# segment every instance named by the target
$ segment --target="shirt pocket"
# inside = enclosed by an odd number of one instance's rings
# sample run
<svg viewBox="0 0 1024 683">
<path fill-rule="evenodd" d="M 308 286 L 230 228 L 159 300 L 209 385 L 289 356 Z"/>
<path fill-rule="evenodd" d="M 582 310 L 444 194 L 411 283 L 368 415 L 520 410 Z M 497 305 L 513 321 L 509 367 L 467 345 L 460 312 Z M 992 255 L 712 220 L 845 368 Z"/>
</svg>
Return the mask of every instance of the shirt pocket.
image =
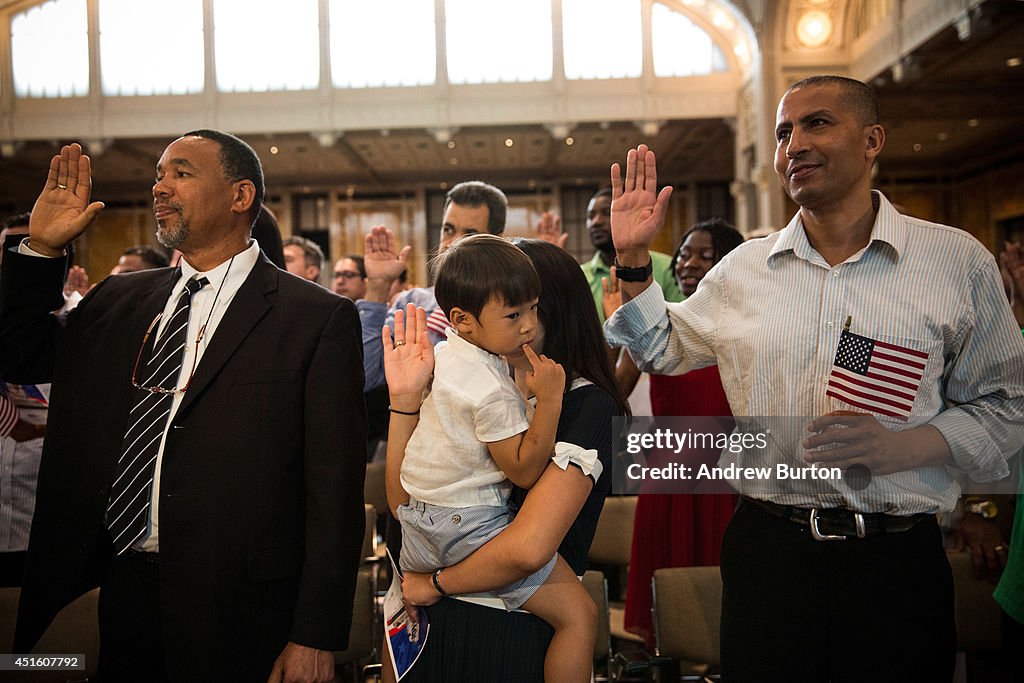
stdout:
<svg viewBox="0 0 1024 683">
<path fill-rule="evenodd" d="M 871 413 L 887 428 L 898 431 L 922 424 L 932 417 L 941 407 L 936 403 L 944 365 L 942 340 L 890 335 L 878 335 L 870 338 L 871 343 L 862 371 L 858 372 L 833 367 L 834 378 L 839 378 L 842 372 L 842 384 L 832 385 L 837 409 Z"/>
</svg>

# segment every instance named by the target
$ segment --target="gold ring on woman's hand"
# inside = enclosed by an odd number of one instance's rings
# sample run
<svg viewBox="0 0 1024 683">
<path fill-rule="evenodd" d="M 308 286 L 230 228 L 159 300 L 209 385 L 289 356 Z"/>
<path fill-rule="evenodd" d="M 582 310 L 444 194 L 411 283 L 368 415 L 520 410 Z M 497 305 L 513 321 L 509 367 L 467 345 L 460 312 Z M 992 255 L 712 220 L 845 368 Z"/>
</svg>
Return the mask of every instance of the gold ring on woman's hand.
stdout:
<svg viewBox="0 0 1024 683">
<path fill-rule="evenodd" d="M 397 348 L 406 344 L 408 342 L 404 341 L 396 341 L 395 344 L 395 348 Z"/>
<path fill-rule="evenodd" d="M 62 190 L 67 190 L 68 188 L 69 187 L 65 184 L 57 184 L 57 187 Z"/>
</svg>

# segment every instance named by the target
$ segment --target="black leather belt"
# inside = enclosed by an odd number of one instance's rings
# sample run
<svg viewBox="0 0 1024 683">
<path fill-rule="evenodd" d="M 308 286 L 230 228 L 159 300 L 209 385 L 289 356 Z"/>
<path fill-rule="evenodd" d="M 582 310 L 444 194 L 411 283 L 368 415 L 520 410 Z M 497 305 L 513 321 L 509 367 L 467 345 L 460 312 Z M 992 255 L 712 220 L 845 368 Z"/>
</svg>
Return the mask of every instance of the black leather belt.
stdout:
<svg viewBox="0 0 1024 683">
<path fill-rule="evenodd" d="M 891 515 L 883 513 L 860 513 L 843 508 L 811 508 L 782 505 L 767 501 L 743 496 L 741 501 L 771 515 L 810 529 L 811 535 L 817 541 L 843 540 L 876 536 L 883 534 L 904 532 L 927 520 L 935 520 L 935 515 L 924 513 L 903 516 Z"/>
</svg>

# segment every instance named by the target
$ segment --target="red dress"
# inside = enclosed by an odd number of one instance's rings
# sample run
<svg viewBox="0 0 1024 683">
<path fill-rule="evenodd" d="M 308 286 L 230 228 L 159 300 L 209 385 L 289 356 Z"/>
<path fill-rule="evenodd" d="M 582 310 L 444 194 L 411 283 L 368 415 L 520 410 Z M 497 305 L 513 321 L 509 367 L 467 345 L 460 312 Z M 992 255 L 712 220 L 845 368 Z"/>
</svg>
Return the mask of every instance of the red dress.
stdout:
<svg viewBox="0 0 1024 683">
<path fill-rule="evenodd" d="M 625 629 L 643 637 L 653 652 L 654 636 L 651 612 L 651 580 L 655 569 L 682 566 L 714 566 L 719 564 L 723 535 L 737 503 L 738 496 L 734 494 L 713 495 L 647 494 L 641 493 L 638 498 L 633 534 L 624 619 Z M 721 382 L 717 366 L 710 366 L 679 376 L 650 375 L 651 412 L 656 416 L 730 416 L 731 412 Z"/>
</svg>

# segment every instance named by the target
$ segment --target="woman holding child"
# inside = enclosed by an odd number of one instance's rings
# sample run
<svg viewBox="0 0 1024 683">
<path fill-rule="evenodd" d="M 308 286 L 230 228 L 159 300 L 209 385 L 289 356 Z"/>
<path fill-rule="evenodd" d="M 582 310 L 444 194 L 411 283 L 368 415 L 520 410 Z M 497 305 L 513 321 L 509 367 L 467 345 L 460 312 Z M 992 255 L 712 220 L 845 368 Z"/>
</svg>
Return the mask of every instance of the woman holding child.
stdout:
<svg viewBox="0 0 1024 683">
<path fill-rule="evenodd" d="M 589 288 L 576 262 L 565 251 L 546 243 L 523 239 L 517 244 L 530 257 L 541 284 L 538 321 L 531 345 L 564 368 L 569 386 L 562 398 L 554 439 L 554 462 L 547 462 L 529 492 L 517 487 L 511 500 L 520 507 L 514 522 L 468 557 L 435 573 L 406 573 L 405 591 L 407 599 L 417 604 L 437 603 L 428 608 L 432 631 L 424 654 L 410 672 L 408 681 L 480 680 L 539 681 L 545 679 L 545 654 L 553 632 L 551 626 L 533 614 L 512 612 L 462 600 L 440 600 L 439 586 L 447 595 L 490 591 L 520 581 L 548 565 L 555 550 L 577 576 L 586 571 L 586 556 L 610 480 L 612 417 L 626 410 L 617 392 L 594 308 L 580 304 L 588 301 Z M 387 337 L 385 361 L 393 408 L 389 457 L 401 457 L 417 425 L 421 397 L 434 364 L 422 317 L 414 314 L 403 320 L 396 316 L 395 345 Z M 526 389 L 547 371 L 530 351 L 505 355 L 514 368 L 518 386 Z M 553 593 L 567 594 L 580 588 L 571 574 L 567 582 L 564 576 L 550 586 Z M 563 666 L 565 662 L 548 662 L 548 679 Z M 402 482 L 389 477 L 389 494 Z M 590 648 L 584 648 L 585 662 L 589 666 Z"/>
</svg>

